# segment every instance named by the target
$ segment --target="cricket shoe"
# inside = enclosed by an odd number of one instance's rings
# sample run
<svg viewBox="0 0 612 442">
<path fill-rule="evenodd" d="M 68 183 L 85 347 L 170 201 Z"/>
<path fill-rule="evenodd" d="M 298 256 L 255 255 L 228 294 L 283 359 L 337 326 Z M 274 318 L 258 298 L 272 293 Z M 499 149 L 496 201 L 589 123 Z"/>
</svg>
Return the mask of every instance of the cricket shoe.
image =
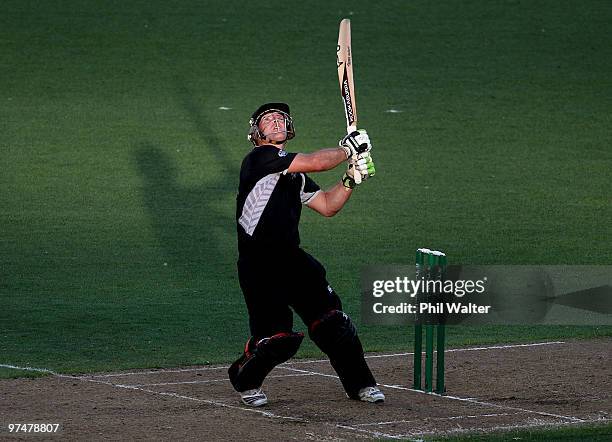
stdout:
<svg viewBox="0 0 612 442">
<path fill-rule="evenodd" d="M 240 392 L 242 402 L 248 406 L 255 407 L 259 407 L 267 404 L 267 398 L 264 392 L 260 389 L 253 389 Z"/>
<path fill-rule="evenodd" d="M 384 394 L 378 387 L 374 386 L 369 386 L 371 387 L 366 387 L 359 390 L 358 396 L 360 401 L 368 402 L 373 403 L 380 403 L 384 402 L 385 398 Z"/>
</svg>

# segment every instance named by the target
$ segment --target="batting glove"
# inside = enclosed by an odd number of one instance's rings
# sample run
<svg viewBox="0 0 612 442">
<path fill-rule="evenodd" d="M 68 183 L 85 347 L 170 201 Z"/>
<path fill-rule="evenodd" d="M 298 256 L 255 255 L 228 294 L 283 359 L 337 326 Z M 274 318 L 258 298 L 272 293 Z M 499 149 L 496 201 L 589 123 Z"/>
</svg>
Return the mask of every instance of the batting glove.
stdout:
<svg viewBox="0 0 612 442">
<path fill-rule="evenodd" d="M 367 153 L 360 154 L 354 159 L 350 159 L 347 163 L 347 170 L 344 175 L 342 181 L 344 186 L 348 188 L 353 189 L 364 180 L 375 175 L 375 168 L 373 160 L 370 153 L 366 152 Z"/>
<path fill-rule="evenodd" d="M 375 175 L 375 168 L 373 160 L 370 152 L 366 152 L 358 155 L 354 158 L 349 159 L 349 164 L 353 164 L 355 171 L 359 173 L 363 179 L 367 179 L 367 178 Z"/>
<path fill-rule="evenodd" d="M 362 153 L 371 151 L 372 146 L 371 142 L 366 130 L 362 129 L 357 131 L 354 131 L 347 135 L 339 141 L 339 146 L 344 149 L 347 159 L 356 156 Z"/>
</svg>

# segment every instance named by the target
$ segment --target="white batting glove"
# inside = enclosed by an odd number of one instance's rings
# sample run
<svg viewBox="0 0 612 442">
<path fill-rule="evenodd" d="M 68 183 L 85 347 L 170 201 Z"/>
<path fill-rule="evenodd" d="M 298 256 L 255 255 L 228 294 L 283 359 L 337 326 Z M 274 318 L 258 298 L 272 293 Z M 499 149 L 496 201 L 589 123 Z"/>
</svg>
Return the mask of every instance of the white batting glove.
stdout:
<svg viewBox="0 0 612 442">
<path fill-rule="evenodd" d="M 343 138 L 339 142 L 339 146 L 344 149 L 347 159 L 362 153 L 371 151 L 372 145 L 370 139 L 365 129 L 360 129 L 360 130 L 352 132 L 348 134 Z"/>
<path fill-rule="evenodd" d="M 373 160 L 370 152 L 364 152 L 366 153 L 358 154 L 356 157 L 349 159 L 349 163 L 353 164 L 355 172 L 359 173 L 363 180 L 375 175 L 375 168 Z"/>
<path fill-rule="evenodd" d="M 347 163 L 347 170 L 343 177 L 343 185 L 348 188 L 354 188 L 367 178 L 375 175 L 375 169 L 373 160 L 370 153 L 366 152 L 367 153 L 360 154 L 356 157 L 350 159 Z"/>
</svg>

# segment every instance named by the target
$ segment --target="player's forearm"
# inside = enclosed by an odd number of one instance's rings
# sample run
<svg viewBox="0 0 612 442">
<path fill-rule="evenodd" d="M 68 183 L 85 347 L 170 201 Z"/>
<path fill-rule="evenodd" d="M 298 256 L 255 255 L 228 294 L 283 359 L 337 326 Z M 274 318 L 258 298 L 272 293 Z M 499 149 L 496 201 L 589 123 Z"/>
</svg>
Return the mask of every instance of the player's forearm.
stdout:
<svg viewBox="0 0 612 442">
<path fill-rule="evenodd" d="M 319 172 L 333 169 L 334 168 L 346 160 L 346 154 L 344 149 L 338 147 L 322 149 L 308 154 L 301 153 L 296 156 L 288 170 L 290 172 Z"/>
<path fill-rule="evenodd" d="M 352 190 L 346 187 L 340 182 L 324 193 L 326 200 L 326 211 L 325 216 L 333 216 L 339 212 L 350 198 L 352 194 Z"/>
<path fill-rule="evenodd" d="M 345 151 L 341 148 L 335 147 L 333 148 L 322 149 L 313 153 L 314 157 L 314 162 L 319 165 L 321 171 L 329 170 L 334 168 L 346 160 L 346 156 Z"/>
</svg>

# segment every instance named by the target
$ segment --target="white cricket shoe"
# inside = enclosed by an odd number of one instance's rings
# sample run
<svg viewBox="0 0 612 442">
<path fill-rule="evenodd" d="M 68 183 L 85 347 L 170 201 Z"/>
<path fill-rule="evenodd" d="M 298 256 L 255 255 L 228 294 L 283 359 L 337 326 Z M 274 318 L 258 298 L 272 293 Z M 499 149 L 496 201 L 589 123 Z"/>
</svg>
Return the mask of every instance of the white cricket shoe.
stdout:
<svg viewBox="0 0 612 442">
<path fill-rule="evenodd" d="M 370 386 L 372 387 L 367 387 L 360 389 L 358 395 L 360 400 L 365 402 L 376 403 L 380 403 L 384 402 L 385 398 L 384 394 L 379 388 L 375 386 Z"/>
<path fill-rule="evenodd" d="M 242 402 L 248 406 L 255 407 L 259 407 L 267 404 L 267 398 L 264 392 L 260 389 L 253 389 L 240 392 Z"/>
</svg>

